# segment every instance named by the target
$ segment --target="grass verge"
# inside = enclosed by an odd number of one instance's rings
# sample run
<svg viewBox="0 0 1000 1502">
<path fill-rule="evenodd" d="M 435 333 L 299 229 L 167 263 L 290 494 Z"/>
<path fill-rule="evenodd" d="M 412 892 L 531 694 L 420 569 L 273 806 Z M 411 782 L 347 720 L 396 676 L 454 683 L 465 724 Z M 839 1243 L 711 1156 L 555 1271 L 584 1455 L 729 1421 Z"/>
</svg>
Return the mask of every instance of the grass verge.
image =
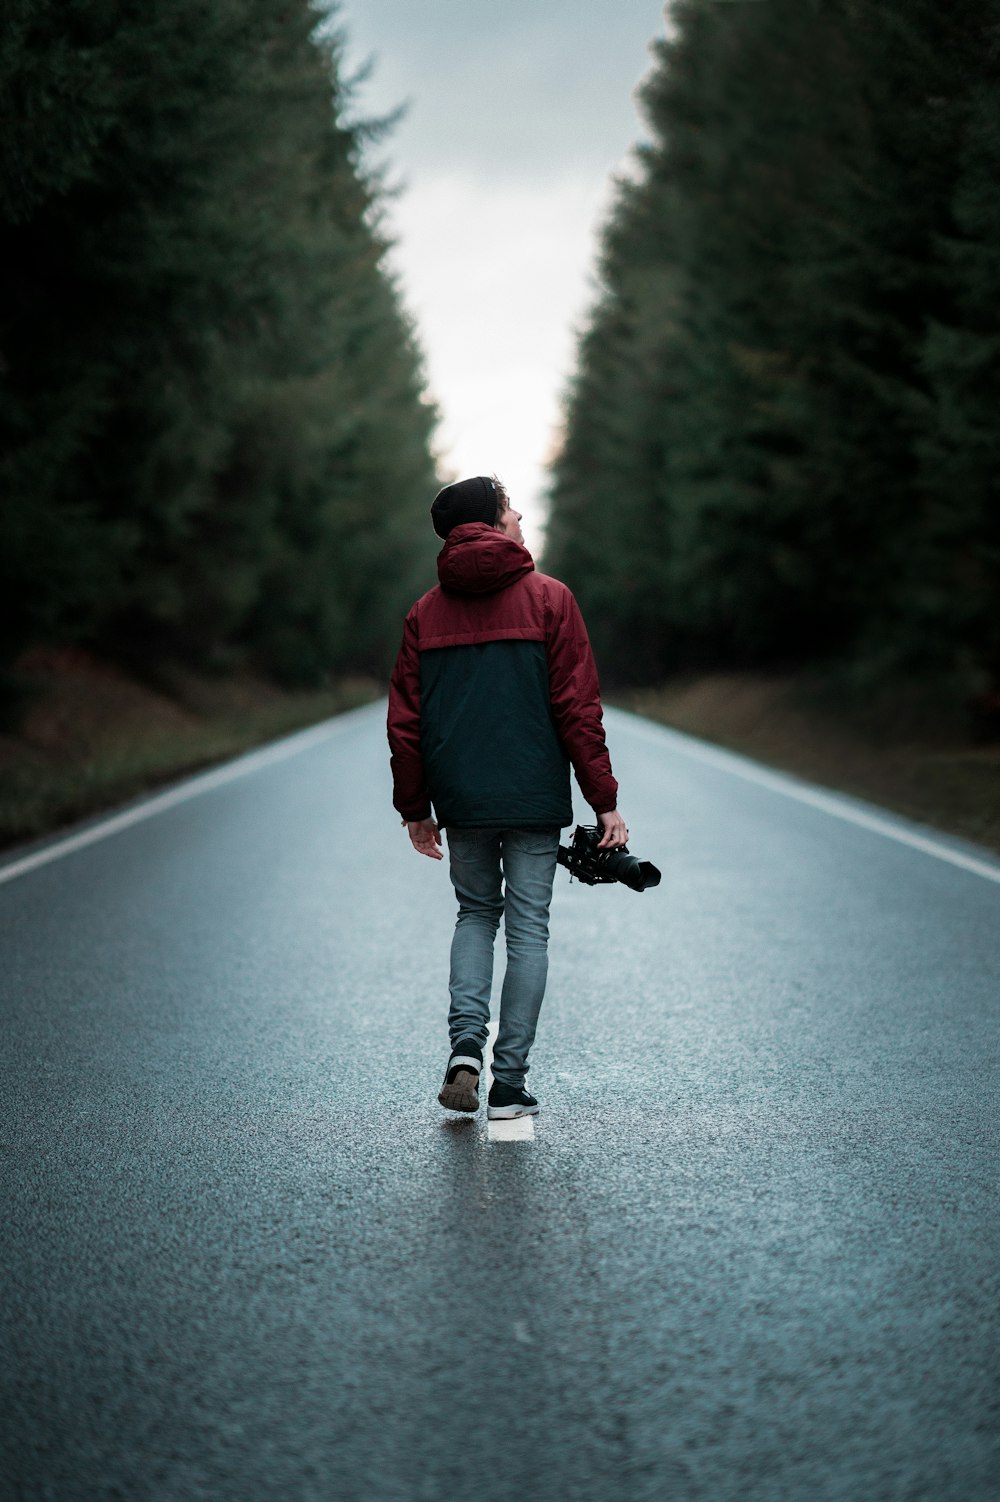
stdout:
<svg viewBox="0 0 1000 1502">
<path fill-rule="evenodd" d="M 912 686 L 898 685 L 865 695 L 816 679 L 719 674 L 673 681 L 657 688 L 609 696 L 620 706 L 830 788 L 869 800 L 926 824 L 1000 852 L 1000 744 L 973 745 L 960 710 L 945 708 Z"/>
<path fill-rule="evenodd" d="M 117 668 L 76 649 L 39 649 L 25 655 L 17 669 L 18 712 L 0 732 L 0 849 L 35 838 L 187 774 L 233 757 L 255 746 L 375 699 L 384 690 L 376 681 L 364 678 L 346 679 L 319 690 L 288 691 L 248 672 L 224 679 L 175 670 L 153 686 L 138 682 Z"/>
</svg>

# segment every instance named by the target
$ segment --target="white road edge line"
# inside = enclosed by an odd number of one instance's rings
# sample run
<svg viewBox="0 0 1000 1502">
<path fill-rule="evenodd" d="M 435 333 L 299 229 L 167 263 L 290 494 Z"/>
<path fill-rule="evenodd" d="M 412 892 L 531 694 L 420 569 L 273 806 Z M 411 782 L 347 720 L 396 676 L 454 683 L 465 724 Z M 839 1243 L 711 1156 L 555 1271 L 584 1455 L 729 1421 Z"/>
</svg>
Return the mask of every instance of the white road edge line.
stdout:
<svg viewBox="0 0 1000 1502">
<path fill-rule="evenodd" d="M 1000 867 L 953 849 L 942 843 L 856 807 L 844 799 L 760 766 L 736 753 L 713 747 L 672 728 L 644 721 L 624 711 L 611 710 L 610 717 L 623 717 L 626 731 L 644 739 L 661 743 L 667 741 L 673 750 L 692 759 L 715 767 L 732 775 L 941 860 L 1000 885 Z"/>
<path fill-rule="evenodd" d="M 533 1140 L 535 1135 L 533 1117 L 526 1116 L 507 1120 L 490 1120 L 487 1116 L 487 1141 L 522 1141 Z M 491 1020 L 487 1044 L 484 1053 L 484 1065 L 482 1075 L 482 1088 L 488 1093 L 492 1080 L 492 1062 L 493 1048 L 498 1030 L 498 1022 Z"/>
<path fill-rule="evenodd" d="M 11 881 L 57 859 L 86 847 L 191 799 L 271 765 L 280 762 L 340 733 L 372 706 L 364 705 L 242 755 L 213 770 L 197 774 L 165 792 L 153 795 L 136 805 L 44 847 L 5 866 L 0 866 L 0 884 Z"/>
</svg>

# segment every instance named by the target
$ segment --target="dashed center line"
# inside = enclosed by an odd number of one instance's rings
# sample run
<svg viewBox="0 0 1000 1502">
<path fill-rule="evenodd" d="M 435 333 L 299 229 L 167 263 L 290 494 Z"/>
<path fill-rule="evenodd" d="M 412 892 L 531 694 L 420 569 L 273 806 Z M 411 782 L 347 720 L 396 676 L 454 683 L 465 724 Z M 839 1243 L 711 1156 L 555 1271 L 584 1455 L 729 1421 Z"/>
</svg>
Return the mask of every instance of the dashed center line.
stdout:
<svg viewBox="0 0 1000 1502">
<path fill-rule="evenodd" d="M 534 1119 L 531 1115 L 507 1120 L 491 1120 L 487 1118 L 487 1141 L 529 1141 L 534 1139 Z M 493 1049 L 498 1029 L 498 1022 L 491 1020 L 486 1047 L 484 1051 L 483 1086 L 487 1094 L 492 1083 L 492 1065 Z"/>
</svg>

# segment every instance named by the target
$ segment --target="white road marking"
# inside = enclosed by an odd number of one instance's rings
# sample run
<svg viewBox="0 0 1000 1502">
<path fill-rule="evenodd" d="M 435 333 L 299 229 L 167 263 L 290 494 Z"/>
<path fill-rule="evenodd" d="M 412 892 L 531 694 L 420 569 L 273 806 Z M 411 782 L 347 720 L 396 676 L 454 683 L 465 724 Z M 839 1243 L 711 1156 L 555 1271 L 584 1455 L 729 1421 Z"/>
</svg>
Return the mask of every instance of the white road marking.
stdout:
<svg viewBox="0 0 1000 1502">
<path fill-rule="evenodd" d="M 195 776 L 164 792 L 150 797 L 135 805 L 4 866 L 0 867 L 0 885 L 69 854 L 95 843 L 193 798 L 295 755 L 342 732 L 355 717 L 371 707 L 364 706 L 359 710 L 351 711 L 245 754 L 215 769 Z"/>
<path fill-rule="evenodd" d="M 843 798 L 759 765 L 735 753 L 711 746 L 681 732 L 647 722 L 621 711 L 609 711 L 609 718 L 623 717 L 628 734 L 662 745 L 665 739 L 673 751 L 796 801 L 914 849 L 995 883 L 1000 883 L 1000 865 L 976 858 L 878 815 L 869 813 Z"/>
<path fill-rule="evenodd" d="M 527 1115 L 521 1117 L 505 1120 L 489 1120 L 487 1127 L 488 1141 L 529 1141 L 534 1139 L 534 1116 Z"/>
<path fill-rule="evenodd" d="M 487 1141 L 526 1141 L 534 1139 L 534 1118 L 529 1116 L 505 1120 L 487 1120 Z M 492 1081 L 492 1063 L 493 1049 L 498 1029 L 498 1022 L 491 1019 L 487 1044 L 484 1050 L 483 1087 L 487 1094 Z"/>
</svg>

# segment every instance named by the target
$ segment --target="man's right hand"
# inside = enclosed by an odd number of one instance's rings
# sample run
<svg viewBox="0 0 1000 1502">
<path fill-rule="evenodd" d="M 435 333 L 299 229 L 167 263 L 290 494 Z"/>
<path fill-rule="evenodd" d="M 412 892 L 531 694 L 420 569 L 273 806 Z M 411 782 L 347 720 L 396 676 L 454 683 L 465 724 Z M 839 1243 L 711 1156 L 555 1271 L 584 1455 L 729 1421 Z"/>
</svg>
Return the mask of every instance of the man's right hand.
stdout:
<svg viewBox="0 0 1000 1502">
<path fill-rule="evenodd" d="M 440 830 L 434 818 L 417 821 L 407 821 L 407 830 L 413 847 L 420 853 L 436 860 L 443 859 Z"/>
<path fill-rule="evenodd" d="M 617 810 L 597 815 L 598 820 L 603 830 L 602 838 L 598 843 L 597 849 L 613 849 L 626 845 L 629 837 L 629 832 L 621 815 Z"/>
</svg>

